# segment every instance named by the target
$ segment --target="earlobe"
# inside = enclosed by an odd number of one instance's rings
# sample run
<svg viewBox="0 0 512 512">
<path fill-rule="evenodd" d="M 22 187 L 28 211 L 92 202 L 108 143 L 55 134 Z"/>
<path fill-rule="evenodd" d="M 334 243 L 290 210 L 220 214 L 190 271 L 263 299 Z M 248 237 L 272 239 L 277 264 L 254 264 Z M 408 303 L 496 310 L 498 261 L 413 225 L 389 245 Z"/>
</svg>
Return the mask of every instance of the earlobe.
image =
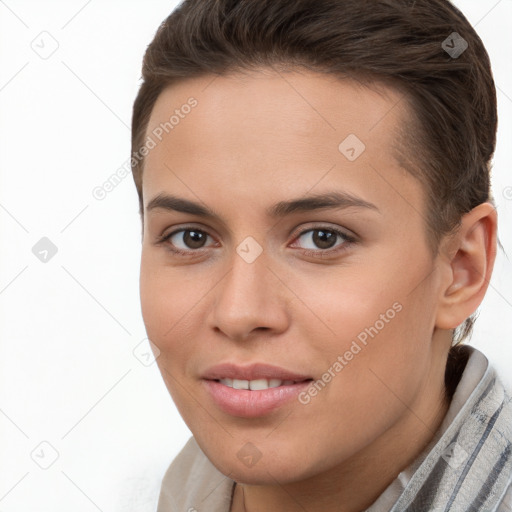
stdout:
<svg viewBox="0 0 512 512">
<path fill-rule="evenodd" d="M 487 202 L 479 205 L 462 217 L 461 224 L 456 235 L 451 238 L 446 246 L 445 254 L 440 264 L 443 268 L 443 277 L 439 291 L 439 299 L 436 323 L 437 327 L 445 329 L 454 329 L 473 313 L 481 303 L 487 290 L 493 269 L 496 253 L 497 212 L 494 206 Z"/>
</svg>

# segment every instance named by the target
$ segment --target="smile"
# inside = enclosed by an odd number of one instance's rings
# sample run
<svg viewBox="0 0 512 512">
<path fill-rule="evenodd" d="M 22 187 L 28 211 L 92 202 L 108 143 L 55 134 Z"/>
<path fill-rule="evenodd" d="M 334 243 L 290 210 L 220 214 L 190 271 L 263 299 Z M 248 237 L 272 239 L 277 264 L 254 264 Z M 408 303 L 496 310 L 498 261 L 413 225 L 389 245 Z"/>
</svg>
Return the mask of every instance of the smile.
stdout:
<svg viewBox="0 0 512 512">
<path fill-rule="evenodd" d="M 247 380 L 237 379 L 226 378 L 222 379 L 218 379 L 217 381 L 224 385 L 234 389 L 245 390 L 263 390 L 271 388 L 275 388 L 283 385 L 286 386 L 295 384 L 297 381 L 290 380 L 272 379 L 263 379 Z"/>
</svg>

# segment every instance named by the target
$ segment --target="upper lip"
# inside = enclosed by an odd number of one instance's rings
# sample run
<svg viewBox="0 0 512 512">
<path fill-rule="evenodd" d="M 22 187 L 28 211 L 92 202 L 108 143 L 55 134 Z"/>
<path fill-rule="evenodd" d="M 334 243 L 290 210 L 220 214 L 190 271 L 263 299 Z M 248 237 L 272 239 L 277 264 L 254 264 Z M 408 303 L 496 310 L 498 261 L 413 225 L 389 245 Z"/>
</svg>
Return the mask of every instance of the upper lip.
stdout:
<svg viewBox="0 0 512 512">
<path fill-rule="evenodd" d="M 311 379 L 311 376 L 296 373 L 284 368 L 262 363 L 256 363 L 246 366 L 241 366 L 231 363 L 222 363 L 209 368 L 201 377 L 209 380 L 216 380 L 226 378 L 245 380 L 270 379 L 291 380 L 298 382 Z"/>
</svg>

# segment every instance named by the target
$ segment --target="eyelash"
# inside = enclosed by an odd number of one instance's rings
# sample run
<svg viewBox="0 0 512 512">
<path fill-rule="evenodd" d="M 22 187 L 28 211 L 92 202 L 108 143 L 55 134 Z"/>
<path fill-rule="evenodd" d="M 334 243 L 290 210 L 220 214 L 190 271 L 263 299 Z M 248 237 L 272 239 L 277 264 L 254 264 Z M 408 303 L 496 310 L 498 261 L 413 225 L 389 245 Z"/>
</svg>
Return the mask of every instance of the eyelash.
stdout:
<svg viewBox="0 0 512 512">
<path fill-rule="evenodd" d="M 309 249 L 305 249 L 301 251 L 304 255 L 322 258 L 326 255 L 330 256 L 344 251 L 357 242 L 355 238 L 335 228 L 324 226 L 320 226 L 312 228 L 306 229 L 294 236 L 294 240 L 299 238 L 305 234 L 310 232 L 319 231 L 334 233 L 343 239 L 344 243 L 329 249 L 319 249 L 315 250 Z M 168 234 L 158 237 L 156 243 L 157 245 L 164 244 L 174 235 L 181 232 L 192 231 L 201 233 L 211 237 L 206 231 L 192 227 L 185 227 L 174 231 Z M 186 257 L 192 257 L 199 253 L 203 252 L 204 248 L 184 250 L 175 247 L 169 243 L 166 248 L 175 254 Z"/>
</svg>

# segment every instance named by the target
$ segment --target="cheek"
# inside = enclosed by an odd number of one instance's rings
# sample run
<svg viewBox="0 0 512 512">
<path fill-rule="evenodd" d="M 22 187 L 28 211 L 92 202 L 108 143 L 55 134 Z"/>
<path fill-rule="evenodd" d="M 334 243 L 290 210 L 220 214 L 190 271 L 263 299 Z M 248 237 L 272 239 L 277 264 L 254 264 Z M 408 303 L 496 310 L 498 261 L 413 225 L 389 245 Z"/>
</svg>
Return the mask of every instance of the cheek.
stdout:
<svg viewBox="0 0 512 512">
<path fill-rule="evenodd" d="M 197 299 L 191 286 L 187 283 L 179 269 L 168 267 L 156 261 L 154 256 L 143 251 L 141 260 L 140 277 L 140 294 L 141 310 L 145 326 L 149 337 L 153 336 L 155 342 L 159 341 L 166 344 L 175 337 L 174 333 L 186 319 L 187 312 L 193 313 L 193 298 Z"/>
<path fill-rule="evenodd" d="M 151 270 L 151 267 L 145 262 L 143 257 L 140 274 L 140 298 L 142 315 L 146 330 L 149 338 L 156 342 L 161 338 L 165 328 L 163 319 L 167 319 L 172 310 L 166 307 L 166 302 L 172 294 L 164 294 L 163 284 L 157 272 Z"/>
<path fill-rule="evenodd" d="M 359 422 L 369 425 L 374 421 L 382 426 L 394 420 L 397 415 L 402 413 L 404 405 L 413 401 L 429 370 L 432 315 L 428 305 L 428 291 L 419 287 L 412 295 L 406 290 L 386 290 L 366 304 L 366 308 L 359 305 L 355 307 L 358 325 L 352 324 L 352 332 L 350 338 L 344 338 L 343 357 L 348 361 L 335 385 L 339 394 L 334 392 L 333 400 L 337 401 L 337 396 L 341 397 L 345 409 L 357 411 L 358 419 L 354 425 L 354 429 Z M 341 329 L 343 320 L 340 319 L 339 324 Z M 351 320 L 348 314 L 346 324 Z"/>
<path fill-rule="evenodd" d="M 308 303 L 315 304 L 315 310 L 323 322 L 317 318 L 307 326 L 308 332 L 306 336 L 310 345 L 312 360 L 322 361 L 326 372 L 341 355 L 344 359 L 343 368 L 337 375 L 343 375 L 332 388 L 340 385 L 349 392 L 343 397 L 358 397 L 363 400 L 370 400 L 383 384 L 378 381 L 380 376 L 391 389 L 408 391 L 414 389 L 416 383 L 426 371 L 435 313 L 433 290 L 429 279 L 425 279 L 426 269 L 421 270 L 419 263 L 414 272 L 401 270 L 404 262 L 390 260 L 387 264 L 372 268 L 367 267 L 363 273 L 348 272 L 343 278 L 333 280 L 329 286 L 309 288 Z"/>
<path fill-rule="evenodd" d="M 200 332 L 204 327 L 206 296 L 209 286 L 209 281 L 196 275 L 192 277 L 187 275 L 187 269 L 183 267 L 171 267 L 160 264 L 151 260 L 151 255 L 142 258 L 140 276 L 140 291 L 141 311 L 148 338 L 159 348 L 160 352 L 157 363 L 165 380 L 167 371 L 174 375 L 184 377 L 190 370 L 188 362 L 193 360 L 200 346 L 198 342 L 206 337 Z M 172 380 L 167 384 L 173 385 Z"/>
<path fill-rule="evenodd" d="M 318 339 L 325 349 L 333 343 L 338 346 L 333 348 L 343 350 L 343 343 L 349 343 L 361 333 L 363 338 L 365 330 L 378 322 L 379 331 L 383 326 L 379 316 L 389 311 L 386 319 L 390 322 L 398 315 L 392 305 L 404 296 L 399 284 L 395 281 L 388 281 L 392 269 L 387 268 L 387 275 L 383 274 L 384 268 L 370 268 L 363 265 L 359 268 L 335 269 L 329 273 L 325 272 L 314 277 L 310 275 L 294 279 L 293 288 L 297 296 L 304 299 L 295 312 L 297 324 L 308 330 L 307 340 L 314 344 Z M 325 345 L 325 340 L 331 338 L 331 343 Z"/>
<path fill-rule="evenodd" d="M 159 348 L 160 353 L 156 361 L 165 384 L 182 417 L 188 425 L 192 425 L 193 411 L 193 404 L 190 399 L 190 391 L 184 392 L 183 384 L 187 378 L 187 367 L 185 363 L 193 358 L 195 344 L 189 341 L 197 338 L 193 331 L 196 322 L 192 321 L 195 310 L 193 306 L 201 295 L 195 296 L 193 292 L 183 284 L 183 277 L 179 277 L 177 270 L 151 264 L 150 258 L 143 255 L 141 263 L 140 280 L 140 292 L 141 310 L 148 338 Z"/>
</svg>

